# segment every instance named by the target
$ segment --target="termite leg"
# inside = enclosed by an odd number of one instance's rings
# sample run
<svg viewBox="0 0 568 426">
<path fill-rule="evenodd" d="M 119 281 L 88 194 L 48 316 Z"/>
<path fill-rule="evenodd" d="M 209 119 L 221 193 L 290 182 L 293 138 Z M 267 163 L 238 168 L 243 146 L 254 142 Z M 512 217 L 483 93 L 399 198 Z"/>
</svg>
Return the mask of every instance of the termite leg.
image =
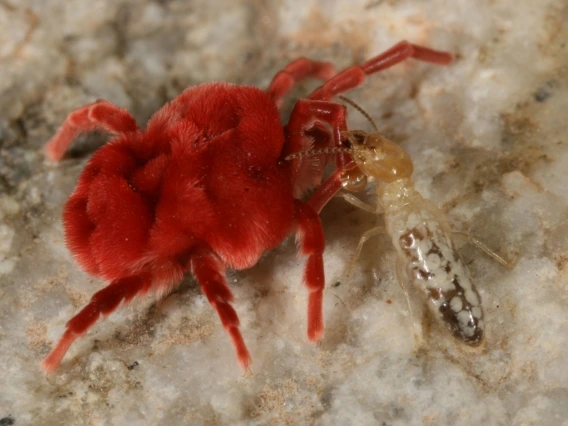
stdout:
<svg viewBox="0 0 568 426">
<path fill-rule="evenodd" d="M 376 208 L 364 202 L 352 194 L 348 193 L 344 193 L 340 195 L 350 204 L 360 209 L 374 214 L 378 214 L 382 213 L 381 205 L 377 204 Z"/>
<path fill-rule="evenodd" d="M 361 253 L 364 243 L 374 236 L 386 233 L 385 227 L 376 227 L 367 231 L 362 235 L 360 239 L 357 247 L 353 256 L 346 274 L 346 278 L 350 276 L 355 265 Z"/>
<path fill-rule="evenodd" d="M 489 247 L 471 235 L 464 232 L 454 231 L 453 235 L 458 237 L 467 239 L 471 243 L 475 245 L 478 249 L 482 251 L 491 258 L 503 266 L 509 269 L 513 268 L 515 264 L 517 259 L 515 258 L 512 260 L 508 261 L 489 248 Z"/>
<path fill-rule="evenodd" d="M 411 320 L 416 353 L 422 346 L 423 342 L 421 329 L 415 319 L 409 292 L 407 286 L 406 275 L 404 271 L 404 268 L 401 257 L 397 257 L 396 266 L 396 273 L 399 284 L 404 293 L 408 308 L 409 316 L 410 322 Z"/>
</svg>

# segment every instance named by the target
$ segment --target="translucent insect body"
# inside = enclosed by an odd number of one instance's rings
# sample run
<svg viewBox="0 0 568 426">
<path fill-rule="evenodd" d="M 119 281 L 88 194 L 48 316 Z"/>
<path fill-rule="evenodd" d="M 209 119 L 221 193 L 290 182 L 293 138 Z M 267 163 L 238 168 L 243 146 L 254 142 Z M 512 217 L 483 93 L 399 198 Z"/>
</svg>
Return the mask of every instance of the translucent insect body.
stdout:
<svg viewBox="0 0 568 426">
<path fill-rule="evenodd" d="M 478 345 L 483 339 L 483 314 L 480 297 L 472 281 L 469 271 L 455 249 L 451 236 L 451 231 L 443 213 L 432 203 L 421 196 L 415 189 L 411 177 L 413 167 L 409 156 L 395 143 L 384 138 L 378 134 L 365 135 L 363 143 L 357 143 L 361 139 L 348 134 L 348 138 L 352 143 L 352 155 L 357 165 L 366 176 L 374 178 L 377 183 L 375 188 L 378 200 L 383 210 L 386 231 L 391 238 L 398 254 L 397 269 L 401 281 L 408 282 L 423 290 L 428 297 L 430 307 L 456 337 L 470 345 Z"/>
</svg>

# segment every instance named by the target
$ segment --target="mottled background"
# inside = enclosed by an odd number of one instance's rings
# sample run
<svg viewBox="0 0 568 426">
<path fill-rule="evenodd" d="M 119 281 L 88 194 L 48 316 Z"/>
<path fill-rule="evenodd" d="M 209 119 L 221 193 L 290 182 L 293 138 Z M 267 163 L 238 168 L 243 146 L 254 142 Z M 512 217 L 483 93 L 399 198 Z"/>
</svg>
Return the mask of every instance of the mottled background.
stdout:
<svg viewBox="0 0 568 426">
<path fill-rule="evenodd" d="M 567 143 L 568 77 L 568 4 L 563 0 L 442 0 L 266 1 L 0 0 L 0 425 L 36 425 L 215 424 L 428 425 L 567 425 L 568 411 L 568 287 L 567 267 L 568 155 Z M 40 149 L 71 110 L 101 97 L 131 110 L 141 125 L 163 104 L 191 85 L 216 79 L 266 88 L 273 74 L 299 55 L 332 61 L 340 68 L 361 62 L 403 39 L 453 52 L 457 61 L 446 68 L 410 61 L 369 79 L 365 86 L 349 94 L 377 120 L 382 131 L 405 147 L 414 159 L 416 185 L 422 193 L 443 208 L 455 229 L 469 232 L 506 257 L 518 256 L 515 268 L 506 270 L 467 244 L 460 250 L 478 284 L 485 308 L 488 331 L 484 347 L 471 351 L 420 317 L 426 345 L 416 350 L 406 302 L 395 276 L 395 253 L 387 236 L 371 239 L 350 280 L 343 276 L 361 233 L 383 220 L 335 198 L 321 214 L 327 236 L 325 312 L 326 337 L 319 345 L 310 344 L 305 337 L 306 292 L 300 283 L 303 265 L 292 239 L 267 254 L 256 267 L 230 275 L 242 328 L 254 361 L 252 375 L 244 376 L 236 363 L 233 349 L 215 314 L 191 277 L 161 302 L 146 297 L 100 323 L 71 348 L 58 372 L 46 379 L 38 364 L 62 332 L 65 323 L 103 283 L 84 274 L 73 262 L 64 244 L 60 219 L 62 207 L 88 157 L 106 140 L 102 134 L 79 138 L 64 161 L 58 164 L 46 162 Z M 284 111 L 318 84 L 310 80 L 294 91 Z M 368 124 L 356 113 L 351 113 L 350 128 L 370 129 Z M 361 197 L 373 203 L 372 191 Z"/>
</svg>

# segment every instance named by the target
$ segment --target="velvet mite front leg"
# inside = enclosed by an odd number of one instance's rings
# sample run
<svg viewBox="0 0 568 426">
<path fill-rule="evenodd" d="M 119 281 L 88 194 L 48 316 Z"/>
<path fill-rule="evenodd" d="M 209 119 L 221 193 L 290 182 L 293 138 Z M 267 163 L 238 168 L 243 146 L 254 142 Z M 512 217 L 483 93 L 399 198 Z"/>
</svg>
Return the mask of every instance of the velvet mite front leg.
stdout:
<svg viewBox="0 0 568 426">
<path fill-rule="evenodd" d="M 333 64 L 326 62 L 315 61 L 305 57 L 301 57 L 288 64 L 286 67 L 276 74 L 266 92 L 278 107 L 283 103 L 283 98 L 292 88 L 297 83 L 309 77 L 321 79 L 326 81 L 332 78 L 336 73 Z"/>
<path fill-rule="evenodd" d="M 333 97 L 362 85 L 368 75 L 382 71 L 410 58 L 439 65 L 448 65 L 454 60 L 450 53 L 436 50 L 410 43 L 406 41 L 401 41 L 386 51 L 360 64 L 348 68 L 335 75 L 310 94 L 307 100 L 301 102 L 320 101 L 330 101 Z M 341 188 L 341 176 L 345 167 L 350 160 L 349 156 L 344 153 L 336 153 L 337 170 L 325 181 L 318 187 L 309 200 L 309 204 L 319 213 L 325 205 Z M 332 147 L 342 147 L 341 136 L 337 134 L 338 129 L 347 129 L 345 112 L 341 115 L 336 114 L 328 124 L 332 125 L 334 129 L 333 141 Z M 306 107 L 302 107 L 296 112 L 301 116 L 296 121 L 295 129 L 304 132 L 315 119 L 315 115 L 308 112 Z M 313 159 L 294 159 L 293 164 L 297 169 L 306 168 L 306 162 L 314 160 Z M 288 153 L 307 151 L 311 149 L 320 147 L 306 145 L 302 148 L 294 143 L 294 150 Z M 291 123 L 295 119 L 293 111 L 290 119 Z M 319 108 L 326 108 L 321 102 Z"/>
</svg>

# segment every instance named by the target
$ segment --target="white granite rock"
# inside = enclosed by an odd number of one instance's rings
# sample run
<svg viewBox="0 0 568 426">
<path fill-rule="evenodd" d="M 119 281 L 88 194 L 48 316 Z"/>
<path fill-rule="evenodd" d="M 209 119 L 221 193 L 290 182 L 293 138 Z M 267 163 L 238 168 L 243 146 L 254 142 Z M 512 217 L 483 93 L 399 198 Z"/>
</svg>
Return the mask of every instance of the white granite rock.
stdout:
<svg viewBox="0 0 568 426">
<path fill-rule="evenodd" d="M 523 1 L 365 1 L 282 0 L 274 2 L 227 1 L 104 1 L 4 0 L 0 8 L 0 425 L 254 424 L 393 425 L 568 425 L 568 123 L 565 116 L 568 105 L 568 5 L 562 0 Z M 188 277 L 174 293 L 159 301 L 147 297 L 114 313 L 72 346 L 56 373 L 46 378 L 38 365 L 62 333 L 66 321 L 104 284 L 81 271 L 64 247 L 61 209 L 88 157 L 106 139 L 100 135 L 78 138 L 70 155 L 58 164 L 45 162 L 41 148 L 71 110 L 101 97 L 131 110 L 140 123 L 189 85 L 216 79 L 266 88 L 275 72 L 300 55 L 331 61 L 341 68 L 368 59 L 402 39 L 453 52 L 457 60 L 447 68 L 411 61 L 369 78 L 364 86 L 348 94 L 371 114 L 388 137 L 402 144 L 414 160 L 416 188 L 446 211 L 454 229 L 470 233 L 507 258 L 518 258 L 513 269 L 505 269 L 468 244 L 460 250 L 474 277 L 485 307 L 487 335 L 483 347 L 471 350 L 419 317 L 425 344 L 416 351 L 406 299 L 396 279 L 394 250 L 386 235 L 369 240 L 351 278 L 343 276 L 361 234 L 383 220 L 334 198 L 321 214 L 326 234 L 325 338 L 315 346 L 306 339 L 306 292 L 301 283 L 303 265 L 290 238 L 249 270 L 229 273 L 243 334 L 253 358 L 252 374 L 244 376 L 237 364 L 231 342 L 194 280 Z M 305 96 L 318 82 L 307 82 L 295 90 L 283 109 L 288 113 L 296 97 Z M 368 122 L 350 109 L 350 128 L 369 129 Z M 360 197 L 374 203 L 371 190 Z"/>
</svg>

